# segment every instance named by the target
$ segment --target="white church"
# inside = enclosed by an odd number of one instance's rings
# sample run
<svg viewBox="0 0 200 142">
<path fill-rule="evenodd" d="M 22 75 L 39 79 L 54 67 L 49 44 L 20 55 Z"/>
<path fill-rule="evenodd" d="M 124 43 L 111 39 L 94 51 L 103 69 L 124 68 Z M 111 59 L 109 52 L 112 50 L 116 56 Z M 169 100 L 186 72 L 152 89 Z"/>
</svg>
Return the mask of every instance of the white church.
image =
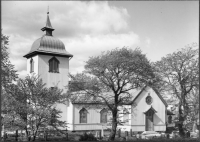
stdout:
<svg viewBox="0 0 200 142">
<path fill-rule="evenodd" d="M 53 36 L 54 29 L 51 24 L 49 17 L 49 14 L 47 14 L 46 26 L 40 29 L 46 33 L 44 35 L 33 42 L 30 52 L 23 56 L 27 59 L 27 71 L 29 75 L 36 74 L 42 78 L 44 83 L 46 83 L 47 87 L 52 87 L 57 86 L 64 91 L 67 91 L 66 87 L 68 84 L 69 62 L 73 55 L 66 51 L 64 43 L 58 39 Z M 128 112 L 125 114 L 120 114 L 121 121 L 125 121 L 123 126 L 118 126 L 118 130 L 119 129 L 126 131 L 132 130 L 137 132 L 142 131 L 166 131 L 167 113 L 167 104 L 160 94 L 156 92 L 150 87 L 146 86 L 141 90 L 136 90 L 132 92 L 133 99 L 133 103 L 129 105 L 124 106 L 122 112 Z M 95 108 L 95 104 L 90 104 L 94 107 L 84 107 L 84 104 L 90 102 L 71 101 L 67 104 L 58 104 L 58 108 L 63 112 L 61 119 L 68 123 L 68 130 L 74 131 L 85 130 L 101 130 L 103 126 L 104 129 L 111 127 L 109 121 L 111 116 L 109 112 L 104 107 L 100 108 Z"/>
</svg>

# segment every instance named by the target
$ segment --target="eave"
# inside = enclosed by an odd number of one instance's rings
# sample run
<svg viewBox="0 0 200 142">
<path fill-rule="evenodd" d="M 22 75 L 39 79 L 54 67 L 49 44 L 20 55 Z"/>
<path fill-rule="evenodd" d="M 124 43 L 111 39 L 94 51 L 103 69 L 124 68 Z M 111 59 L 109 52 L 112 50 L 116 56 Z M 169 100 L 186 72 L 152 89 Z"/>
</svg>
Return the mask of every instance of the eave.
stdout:
<svg viewBox="0 0 200 142">
<path fill-rule="evenodd" d="M 72 59 L 73 55 L 71 54 L 64 54 L 55 52 L 41 51 L 34 51 L 32 52 L 31 52 L 23 56 L 24 57 L 28 59 L 29 58 L 36 55 L 40 54 L 41 55 L 45 55 L 56 56 L 70 58 L 71 57 Z"/>
</svg>

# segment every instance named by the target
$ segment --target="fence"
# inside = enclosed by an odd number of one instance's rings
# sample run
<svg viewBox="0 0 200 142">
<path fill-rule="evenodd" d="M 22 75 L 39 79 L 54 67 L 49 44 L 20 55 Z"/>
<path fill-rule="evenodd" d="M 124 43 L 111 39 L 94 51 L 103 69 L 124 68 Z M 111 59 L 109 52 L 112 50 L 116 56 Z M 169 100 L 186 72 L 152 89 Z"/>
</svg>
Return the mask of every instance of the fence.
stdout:
<svg viewBox="0 0 200 142">
<path fill-rule="evenodd" d="M 9 134 L 6 133 L 6 131 L 3 135 L 3 141 L 28 141 L 32 140 L 34 135 L 32 134 L 30 133 L 32 132 L 28 131 L 28 135 L 24 132 L 21 131 L 21 134 L 18 129 L 17 131 L 16 129 L 15 133 Z M 50 130 L 46 131 L 38 131 L 36 137 L 36 139 L 43 139 L 44 141 L 48 141 L 48 138 L 65 137 L 65 140 L 68 140 L 68 134 L 66 130 L 59 131 L 53 130 Z"/>
</svg>

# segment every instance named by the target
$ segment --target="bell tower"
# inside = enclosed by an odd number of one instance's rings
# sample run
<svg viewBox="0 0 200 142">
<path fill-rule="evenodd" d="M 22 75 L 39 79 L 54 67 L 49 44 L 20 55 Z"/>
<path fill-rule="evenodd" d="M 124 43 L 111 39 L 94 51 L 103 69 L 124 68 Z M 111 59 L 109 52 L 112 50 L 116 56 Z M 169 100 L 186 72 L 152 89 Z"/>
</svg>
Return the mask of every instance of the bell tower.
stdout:
<svg viewBox="0 0 200 142">
<path fill-rule="evenodd" d="M 23 57 L 27 58 L 27 71 L 29 75 L 35 74 L 40 76 L 47 87 L 52 87 L 57 86 L 58 88 L 63 89 L 63 93 L 67 91 L 66 87 L 68 84 L 69 63 L 69 61 L 73 56 L 73 55 L 66 51 L 64 43 L 58 39 L 53 36 L 53 31 L 56 30 L 52 27 L 49 16 L 49 12 L 47 12 L 47 17 L 45 26 L 41 29 L 41 30 L 46 33 L 41 37 L 34 41 L 32 45 L 31 50 L 25 55 Z M 58 104 L 59 109 L 63 112 L 62 117 L 61 119 L 66 121 L 67 119 L 67 112 L 66 105 Z"/>
</svg>

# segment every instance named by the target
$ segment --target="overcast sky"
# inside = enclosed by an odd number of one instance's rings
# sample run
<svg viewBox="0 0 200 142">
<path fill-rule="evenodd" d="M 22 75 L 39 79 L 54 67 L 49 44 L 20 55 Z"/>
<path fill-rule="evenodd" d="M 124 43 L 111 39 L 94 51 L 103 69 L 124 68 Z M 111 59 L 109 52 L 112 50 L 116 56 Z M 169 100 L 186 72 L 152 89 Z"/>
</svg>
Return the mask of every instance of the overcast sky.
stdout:
<svg viewBox="0 0 200 142">
<path fill-rule="evenodd" d="M 124 1 L 100 1 L 96 2 L 62 1 L 57 2 L 39 1 L 28 2 L 24 1 L 2 1 L 2 33 L 10 37 L 9 49 L 11 62 L 15 65 L 15 69 L 18 70 L 19 77 L 23 78 L 27 75 L 26 68 L 26 60 L 23 56 L 29 52 L 33 42 L 44 34 L 40 29 L 44 27 L 46 21 L 47 11 L 48 4 L 49 6 L 51 24 L 55 30 L 52 35 L 64 42 L 66 50 L 75 56 L 70 61 L 70 72 L 75 73 L 83 71 L 85 63 L 89 58 L 89 57 L 98 55 L 103 51 L 110 50 L 117 47 L 121 48 L 124 46 L 134 49 L 139 46 L 150 61 L 157 61 L 167 54 L 172 53 L 177 50 L 183 48 L 187 45 L 195 42 L 199 44 L 199 1 Z"/>
</svg>

